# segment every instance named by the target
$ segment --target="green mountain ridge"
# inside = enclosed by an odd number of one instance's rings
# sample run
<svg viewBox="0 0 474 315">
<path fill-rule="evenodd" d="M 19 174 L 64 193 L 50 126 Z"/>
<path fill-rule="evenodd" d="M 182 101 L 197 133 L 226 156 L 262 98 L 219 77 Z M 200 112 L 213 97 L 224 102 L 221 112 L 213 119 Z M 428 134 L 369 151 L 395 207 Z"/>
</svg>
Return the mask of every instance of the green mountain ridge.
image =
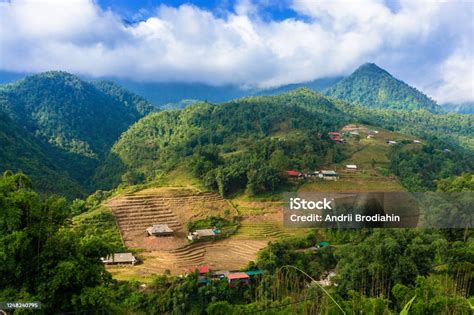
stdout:
<svg viewBox="0 0 474 315">
<path fill-rule="evenodd" d="M 0 88 L 0 108 L 14 120 L 25 127 L 32 133 L 46 140 L 50 143 L 69 152 L 75 153 L 90 157 L 96 157 L 106 152 L 124 130 L 132 123 L 147 113 L 153 111 L 153 107 L 142 98 L 111 83 L 97 82 L 93 84 L 83 81 L 70 73 L 53 71 L 27 77 L 24 79 L 11 84 L 5 85 Z"/>
<path fill-rule="evenodd" d="M 421 137 L 441 148 L 458 152 L 456 158 L 471 160 L 474 148 L 472 127 L 472 118 L 467 115 L 437 115 L 424 110 L 415 111 L 372 109 L 354 105 L 330 98 L 306 88 L 301 88 L 275 96 L 248 97 L 217 105 L 206 103 L 197 103 L 183 110 L 169 110 L 148 115 L 130 127 L 114 145 L 107 161 L 100 168 L 99 183 L 113 187 L 119 184 L 121 177 L 115 174 L 118 170 L 128 178 L 145 178 L 153 180 L 174 170 L 182 163 L 207 186 L 225 195 L 235 191 L 235 183 L 251 184 L 252 169 L 268 169 L 268 174 L 279 174 L 286 169 L 313 169 L 337 162 L 343 157 L 343 152 L 326 138 L 327 133 L 336 130 L 349 122 L 375 125 Z M 205 161 L 193 166 L 195 160 Z M 222 188 L 227 184 L 232 188 Z"/>
<path fill-rule="evenodd" d="M 412 87 L 402 81 L 395 78 L 385 70 L 372 63 L 366 63 L 358 68 L 349 76 L 341 80 L 323 92 L 327 95 L 351 103 L 372 108 L 414 110 L 424 109 L 433 113 L 443 113 L 443 109 L 423 93 Z"/>
<path fill-rule="evenodd" d="M 21 170 L 28 174 L 38 185 L 37 189 L 46 193 L 62 193 L 69 197 L 84 196 L 86 192 L 91 192 L 90 180 L 98 163 L 107 152 L 122 132 L 141 117 L 150 112 L 156 110 L 152 105 L 139 96 L 109 82 L 86 82 L 73 75 L 63 72 L 48 72 L 31 76 L 14 83 L 0 86 L 0 115 L 2 122 L 0 129 L 1 138 L 0 171 L 9 169 L 15 171 Z"/>
</svg>

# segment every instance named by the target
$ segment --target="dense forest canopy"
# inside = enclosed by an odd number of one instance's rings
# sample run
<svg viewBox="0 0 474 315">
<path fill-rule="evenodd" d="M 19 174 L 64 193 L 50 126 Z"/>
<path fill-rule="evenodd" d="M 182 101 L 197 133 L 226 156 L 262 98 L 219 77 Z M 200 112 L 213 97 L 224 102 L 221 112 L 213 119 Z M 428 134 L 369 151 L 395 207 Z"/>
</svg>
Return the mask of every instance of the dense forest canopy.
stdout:
<svg viewBox="0 0 474 315">
<path fill-rule="evenodd" d="M 105 153 L 121 133 L 132 123 L 153 110 L 152 106 L 142 98 L 109 83 L 99 83 L 91 84 L 81 80 L 76 76 L 63 72 L 48 72 L 31 76 L 0 88 L 0 108 L 14 120 L 29 131 L 56 146 L 69 152 L 91 157 L 96 157 Z"/>
<path fill-rule="evenodd" d="M 70 198 L 82 196 L 95 190 L 89 183 L 98 163 L 109 150 L 121 133 L 142 116 L 155 110 L 146 100 L 111 83 L 105 82 L 95 82 L 91 84 L 81 80 L 77 77 L 64 72 L 48 72 L 42 74 L 31 76 L 11 84 L 0 86 L 0 143 L 1 147 L 0 162 L 0 170 L 22 170 L 34 180 L 37 189 L 46 193 L 62 193 Z"/>
</svg>

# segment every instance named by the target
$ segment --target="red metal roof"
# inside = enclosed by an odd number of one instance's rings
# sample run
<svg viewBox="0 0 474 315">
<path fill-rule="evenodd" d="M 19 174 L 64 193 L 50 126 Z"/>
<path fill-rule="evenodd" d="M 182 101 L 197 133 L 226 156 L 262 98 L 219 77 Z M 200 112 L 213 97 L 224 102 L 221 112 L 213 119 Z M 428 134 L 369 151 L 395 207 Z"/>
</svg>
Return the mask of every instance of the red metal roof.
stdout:
<svg viewBox="0 0 474 315">
<path fill-rule="evenodd" d="M 197 268 L 200 274 L 204 274 L 209 272 L 209 266 L 207 265 L 203 265 L 205 266 L 200 266 Z"/>
<path fill-rule="evenodd" d="M 288 174 L 286 175 L 293 176 L 298 176 L 299 174 L 300 173 L 294 170 L 289 170 L 285 172 Z"/>
<path fill-rule="evenodd" d="M 340 133 L 338 132 L 330 132 L 327 134 L 332 135 L 336 135 L 340 136 Z"/>
<path fill-rule="evenodd" d="M 249 279 L 249 275 L 243 272 L 239 272 L 237 273 L 231 273 L 225 276 L 230 280 L 241 279 Z"/>
<path fill-rule="evenodd" d="M 202 266 L 193 267 L 189 269 L 188 268 L 189 272 L 191 272 L 198 271 L 200 275 L 201 274 L 205 274 L 209 272 L 209 267 L 208 265 L 204 265 Z"/>
</svg>

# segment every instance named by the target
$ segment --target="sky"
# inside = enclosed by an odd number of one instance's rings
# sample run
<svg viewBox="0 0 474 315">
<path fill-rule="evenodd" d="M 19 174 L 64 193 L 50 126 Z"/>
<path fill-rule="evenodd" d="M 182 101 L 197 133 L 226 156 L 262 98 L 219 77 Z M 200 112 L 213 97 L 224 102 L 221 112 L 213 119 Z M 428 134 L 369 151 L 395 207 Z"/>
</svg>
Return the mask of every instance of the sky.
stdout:
<svg viewBox="0 0 474 315">
<path fill-rule="evenodd" d="M 125 1 L 121 0 L 0 0 L 0 70 L 14 72 L 38 72 L 52 70 L 61 70 L 92 77 L 116 77 L 148 82 L 156 81 L 199 82 L 215 85 L 234 84 L 244 87 L 273 87 L 285 84 L 304 82 L 320 78 L 347 75 L 366 62 L 374 62 L 400 79 L 416 87 L 440 103 L 474 101 L 474 1 L 466 0 L 439 1 L 435 0 L 259 0 L 160 1 L 142 0 Z"/>
</svg>

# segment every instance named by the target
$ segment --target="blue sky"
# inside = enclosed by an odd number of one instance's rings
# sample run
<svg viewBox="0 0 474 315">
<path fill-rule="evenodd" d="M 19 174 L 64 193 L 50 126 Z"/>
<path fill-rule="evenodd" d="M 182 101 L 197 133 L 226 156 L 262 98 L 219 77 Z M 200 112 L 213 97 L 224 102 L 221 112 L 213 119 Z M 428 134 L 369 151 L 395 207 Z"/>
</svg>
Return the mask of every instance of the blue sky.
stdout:
<svg viewBox="0 0 474 315">
<path fill-rule="evenodd" d="M 246 86 L 272 87 L 285 84 L 302 82 L 325 77 L 347 75 L 364 62 L 375 62 L 397 77 L 418 88 L 441 103 L 474 101 L 474 1 L 455 0 L 449 1 L 423 0 L 283 0 L 279 1 L 265 0 L 156 1 L 144 0 L 125 1 L 113 0 L 0 0 L 0 70 L 15 72 L 37 72 L 51 70 L 62 70 L 93 77 L 117 77 L 143 81 L 167 81 L 200 82 L 214 85 L 231 84 Z"/>
</svg>

